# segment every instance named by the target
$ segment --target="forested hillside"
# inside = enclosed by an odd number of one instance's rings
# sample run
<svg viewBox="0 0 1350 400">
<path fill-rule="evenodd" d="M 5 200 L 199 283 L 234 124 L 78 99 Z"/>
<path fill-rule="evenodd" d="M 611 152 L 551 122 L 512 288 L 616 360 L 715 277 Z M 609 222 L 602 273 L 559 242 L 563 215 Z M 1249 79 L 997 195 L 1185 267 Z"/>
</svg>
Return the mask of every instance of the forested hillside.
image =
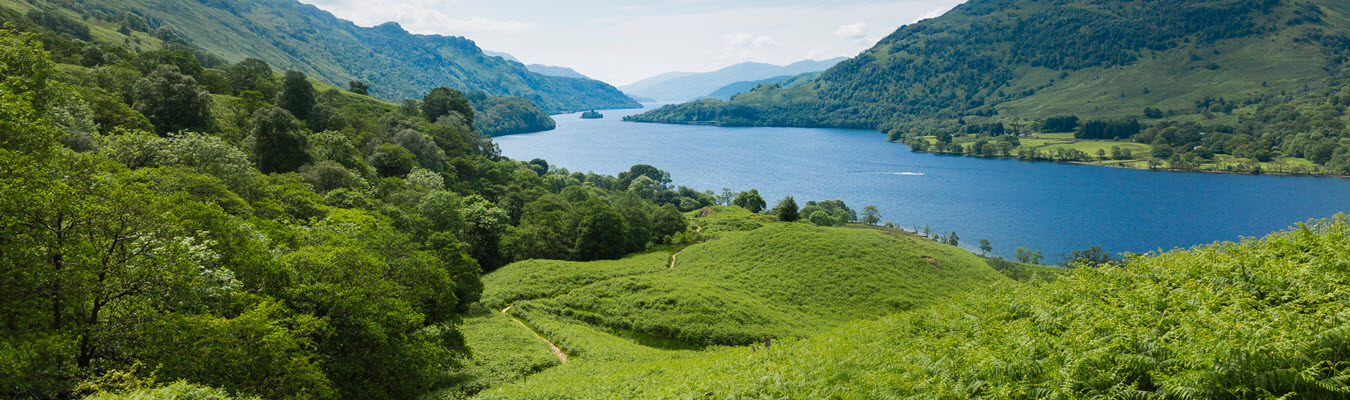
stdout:
<svg viewBox="0 0 1350 400">
<path fill-rule="evenodd" d="M 3 0 L 0 6 L 22 14 L 34 10 L 62 13 L 80 22 L 102 26 L 109 32 L 126 28 L 161 38 L 170 38 L 199 47 L 229 63 L 258 57 L 282 70 L 298 70 L 329 84 L 345 87 L 351 80 L 366 83 L 372 96 L 390 101 L 417 98 L 433 87 L 445 86 L 464 91 L 482 91 L 494 96 L 519 96 L 531 100 L 551 114 L 602 108 L 635 108 L 639 105 L 608 84 L 588 79 L 556 77 L 531 72 L 524 66 L 487 55 L 467 38 L 409 34 L 394 22 L 367 29 L 295 0 L 221 0 L 199 1 L 160 0 L 115 0 L 92 2 Z"/>
<path fill-rule="evenodd" d="M 902 27 L 869 50 L 823 73 L 816 82 L 792 88 L 765 86 L 727 102 L 703 101 L 667 107 L 633 117 L 633 121 L 679 123 L 705 121 L 730 126 L 819 126 L 879 129 L 906 143 L 955 135 L 960 148 L 943 139 L 944 147 L 924 150 L 969 153 L 973 142 L 1006 134 L 1076 132 L 1078 124 L 1063 130 L 1045 128 L 1048 118 L 1072 117 L 1085 122 L 1139 122 L 1146 133 L 1103 136 L 1098 132 L 1082 132 L 1077 139 L 1126 141 L 1152 146 L 1158 150 L 1134 154 L 1139 164 L 1154 158 L 1161 165 L 1178 169 L 1222 166 L 1216 154 L 1255 164 L 1285 159 L 1294 164 L 1309 162 L 1307 172 L 1350 174 L 1350 148 L 1339 142 L 1347 135 L 1346 96 L 1350 91 L 1344 67 L 1350 47 L 1350 22 L 1346 3 L 1328 0 L 1200 0 L 1169 2 L 1138 0 L 973 0 L 940 17 Z M 1035 155 L 1028 152 L 1024 158 L 1081 161 L 1106 159 L 1105 155 L 1072 153 Z M 1019 156 L 1015 145 L 1010 152 L 976 152 L 980 155 Z"/>
<path fill-rule="evenodd" d="M 586 260 L 613 258 L 679 237 L 687 227 L 675 204 L 697 207 L 713 204 L 709 194 L 670 186 L 669 174 L 647 165 L 616 177 L 567 172 L 539 160 L 524 162 L 501 157 L 491 139 L 475 129 L 479 114 L 462 92 L 444 86 L 397 105 L 322 84 L 293 69 L 279 77 L 266 62 L 254 58 L 227 65 L 211 54 L 178 43 L 86 25 L 61 14 L 37 12 L 6 16 L 19 31 L 0 30 L 0 279 L 0 398 L 115 398 L 143 393 L 295 399 L 409 399 L 458 384 L 462 361 L 469 353 L 459 329 L 462 317 L 481 294 L 480 274 L 514 261 L 537 257 Z M 122 44 L 84 41 L 112 35 L 128 37 Z M 173 50 L 136 49 L 136 41 Z M 507 98 L 502 108 L 526 100 Z"/>
<path fill-rule="evenodd" d="M 482 92 L 470 92 L 464 96 L 469 99 L 476 112 L 474 123 L 475 128 L 481 133 L 491 136 L 496 136 L 545 131 L 554 129 L 556 125 L 555 121 L 545 112 L 532 102 L 520 97 L 496 97 L 488 96 Z"/>
</svg>

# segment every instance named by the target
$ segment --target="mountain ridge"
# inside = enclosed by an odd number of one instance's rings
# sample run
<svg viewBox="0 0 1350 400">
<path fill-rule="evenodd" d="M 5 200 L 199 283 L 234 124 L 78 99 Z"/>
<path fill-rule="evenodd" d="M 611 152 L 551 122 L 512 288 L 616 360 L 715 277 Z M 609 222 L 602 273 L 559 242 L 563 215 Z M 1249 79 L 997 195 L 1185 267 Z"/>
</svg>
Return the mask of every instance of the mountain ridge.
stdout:
<svg viewBox="0 0 1350 400">
<path fill-rule="evenodd" d="M 367 28 L 336 17 L 320 8 L 293 0 L 208 0 L 186 3 L 169 0 L 111 0 L 82 6 L 112 14 L 132 13 L 143 17 L 157 27 L 169 27 L 187 42 L 234 63 L 248 57 L 257 57 L 282 70 L 295 69 L 335 86 L 345 86 L 350 79 L 369 83 L 372 96 L 391 101 L 419 97 L 433 87 L 447 86 L 466 91 L 480 90 L 495 96 L 517 96 L 530 99 L 552 114 L 594 108 L 635 108 L 639 105 L 611 86 L 599 81 L 547 76 L 529 71 L 524 65 L 516 65 L 486 54 L 471 40 L 463 37 L 411 34 L 394 21 Z"/>
<path fill-rule="evenodd" d="M 662 74 L 620 87 L 625 93 L 665 101 L 687 101 L 706 96 L 723 87 L 737 82 L 761 80 L 781 76 L 793 76 L 805 73 L 822 71 L 846 59 L 844 56 L 825 60 L 805 60 L 781 66 L 772 64 L 755 62 L 745 62 L 732 65 L 713 71 L 700 73 L 682 72 L 674 72 Z"/>
</svg>

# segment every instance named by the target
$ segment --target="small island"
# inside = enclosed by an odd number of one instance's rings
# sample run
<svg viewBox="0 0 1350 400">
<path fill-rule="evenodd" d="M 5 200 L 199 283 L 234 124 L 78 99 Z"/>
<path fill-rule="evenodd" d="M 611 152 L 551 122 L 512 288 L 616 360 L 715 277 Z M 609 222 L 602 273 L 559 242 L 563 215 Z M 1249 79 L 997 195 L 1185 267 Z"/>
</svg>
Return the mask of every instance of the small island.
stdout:
<svg viewBox="0 0 1350 400">
<path fill-rule="evenodd" d="M 580 118 L 583 119 L 600 119 L 604 117 L 601 113 L 596 111 L 593 110 L 589 111 L 583 112 Z"/>
</svg>

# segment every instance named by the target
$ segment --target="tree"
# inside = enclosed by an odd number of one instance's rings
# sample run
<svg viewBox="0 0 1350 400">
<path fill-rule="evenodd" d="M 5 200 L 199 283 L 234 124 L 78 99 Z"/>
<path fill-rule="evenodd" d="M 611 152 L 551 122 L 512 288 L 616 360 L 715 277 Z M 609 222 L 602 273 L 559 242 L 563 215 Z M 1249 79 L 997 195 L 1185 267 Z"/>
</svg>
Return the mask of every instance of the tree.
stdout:
<svg viewBox="0 0 1350 400">
<path fill-rule="evenodd" d="M 684 215 L 672 204 L 665 204 L 657 211 L 653 217 L 654 233 L 655 237 L 663 239 L 669 236 L 683 232 L 687 229 L 688 223 Z"/>
<path fill-rule="evenodd" d="M 606 202 L 593 198 L 580 208 L 580 218 L 577 227 L 577 238 L 574 247 L 574 259 L 581 261 L 588 261 L 604 259 L 616 259 L 624 255 L 625 239 L 625 228 L 622 216 L 617 212 Z"/>
<path fill-rule="evenodd" d="M 1063 265 L 1067 267 L 1075 267 L 1082 266 L 1095 268 L 1107 265 L 1118 260 L 1117 258 L 1109 252 L 1103 251 L 1101 247 L 1097 246 L 1092 246 L 1088 249 L 1075 251 L 1060 256 L 1064 259 Z"/>
<path fill-rule="evenodd" d="M 506 211 L 498 207 L 480 195 L 474 195 L 465 197 L 460 211 L 464 220 L 464 242 L 469 244 L 469 254 L 481 265 L 482 269 L 489 272 L 506 264 L 506 260 L 502 257 L 500 244 L 502 235 L 510 221 Z"/>
<path fill-rule="evenodd" d="M 180 73 L 177 67 L 170 65 L 161 65 L 148 75 L 136 82 L 132 92 L 133 108 L 147 118 L 161 135 L 182 130 L 207 130 L 211 124 L 211 111 L 212 99 L 209 93 L 199 87 L 193 77 Z"/>
<path fill-rule="evenodd" d="M 750 211 L 754 213 L 758 213 L 764 210 L 766 206 L 766 203 L 755 188 L 748 191 L 740 193 L 733 202 L 733 204 Z"/>
<path fill-rule="evenodd" d="M 1024 248 L 1019 247 L 1014 250 L 1014 256 L 1019 262 L 1029 264 L 1039 264 L 1042 258 L 1043 258 L 1040 251 L 1034 251 L 1034 252 Z"/>
<path fill-rule="evenodd" d="M 281 90 L 275 102 L 276 106 L 288 111 L 299 120 L 308 121 L 314 107 L 318 104 L 316 91 L 304 73 L 293 70 L 288 70 L 283 78 Z"/>
<path fill-rule="evenodd" d="M 469 102 L 460 91 L 446 87 L 437 87 L 424 96 L 420 106 L 423 117 L 432 122 L 453 112 L 457 113 L 463 118 L 467 125 L 472 126 L 475 118 L 474 110 Z"/>
<path fill-rule="evenodd" d="M 638 164 L 631 167 L 629 171 L 623 172 L 618 175 L 618 183 L 621 188 L 627 188 L 630 183 L 640 177 L 646 177 L 657 183 L 657 190 L 668 190 L 672 181 L 669 172 L 660 170 L 651 165 L 645 164 Z"/>
<path fill-rule="evenodd" d="M 258 168 L 262 173 L 293 172 L 310 162 L 307 139 L 300 130 L 299 124 L 291 114 L 283 109 L 275 107 L 260 108 L 255 114 L 253 121 L 254 152 Z"/>
<path fill-rule="evenodd" d="M 877 206 L 873 205 L 869 205 L 864 207 L 862 219 L 863 222 L 868 225 L 876 225 L 880 221 L 882 217 Z"/>
<path fill-rule="evenodd" d="M 715 196 L 719 204 L 730 206 L 736 197 L 736 194 L 729 188 L 723 187 L 721 193 Z"/>
<path fill-rule="evenodd" d="M 774 212 L 781 222 L 794 222 L 800 219 L 799 209 L 797 204 L 792 196 L 787 196 L 778 203 L 774 208 Z"/>
<path fill-rule="evenodd" d="M 374 168 L 380 177 L 400 177 L 406 175 L 418 166 L 418 161 L 417 156 L 407 149 L 399 145 L 390 143 L 386 143 L 378 146 L 375 151 L 370 157 L 369 164 Z"/>
<path fill-rule="evenodd" d="M 363 95 L 368 95 L 369 87 L 367 83 L 360 81 L 353 80 L 349 82 L 349 91 L 356 94 Z"/>
<path fill-rule="evenodd" d="M 233 94 L 237 96 L 246 91 L 254 91 L 262 94 L 264 99 L 275 99 L 278 89 L 273 70 L 267 62 L 256 58 L 248 58 L 230 67 L 226 72 Z"/>
<path fill-rule="evenodd" d="M 979 247 L 982 252 L 982 255 L 986 255 L 993 250 L 991 243 L 988 239 L 979 239 Z"/>
<path fill-rule="evenodd" d="M 954 231 L 947 235 L 947 239 L 946 243 L 953 246 L 959 246 L 959 238 L 957 234 Z"/>
</svg>

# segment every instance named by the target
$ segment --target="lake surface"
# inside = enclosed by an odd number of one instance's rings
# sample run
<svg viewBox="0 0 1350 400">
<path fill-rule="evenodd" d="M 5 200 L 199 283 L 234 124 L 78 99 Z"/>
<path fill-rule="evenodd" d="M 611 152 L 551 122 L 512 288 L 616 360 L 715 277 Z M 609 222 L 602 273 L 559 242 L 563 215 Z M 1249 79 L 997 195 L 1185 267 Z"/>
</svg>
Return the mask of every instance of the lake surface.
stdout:
<svg viewBox="0 0 1350 400">
<path fill-rule="evenodd" d="M 495 138 L 505 156 L 525 160 L 540 158 L 567 170 L 614 175 L 642 162 L 670 172 L 675 185 L 720 191 L 758 189 L 770 207 L 789 194 L 803 206 L 807 200 L 841 199 L 858 212 L 866 205 L 878 205 L 884 218 L 908 229 L 930 226 L 936 231 L 957 233 L 962 247 L 975 249 L 980 238 L 991 240 L 995 254 L 1010 258 L 1016 246 L 1044 252 L 1046 263 L 1060 262 L 1059 254 L 1096 245 L 1113 252 L 1149 252 L 1264 235 L 1313 218 L 1325 218 L 1350 210 L 1350 179 L 1161 172 L 1078 165 L 914 153 L 905 145 L 888 143 L 880 132 L 859 130 L 789 128 L 730 128 L 621 122 L 622 117 L 643 110 L 605 110 L 603 120 L 581 120 L 578 114 L 556 115 L 557 130 Z"/>
</svg>

